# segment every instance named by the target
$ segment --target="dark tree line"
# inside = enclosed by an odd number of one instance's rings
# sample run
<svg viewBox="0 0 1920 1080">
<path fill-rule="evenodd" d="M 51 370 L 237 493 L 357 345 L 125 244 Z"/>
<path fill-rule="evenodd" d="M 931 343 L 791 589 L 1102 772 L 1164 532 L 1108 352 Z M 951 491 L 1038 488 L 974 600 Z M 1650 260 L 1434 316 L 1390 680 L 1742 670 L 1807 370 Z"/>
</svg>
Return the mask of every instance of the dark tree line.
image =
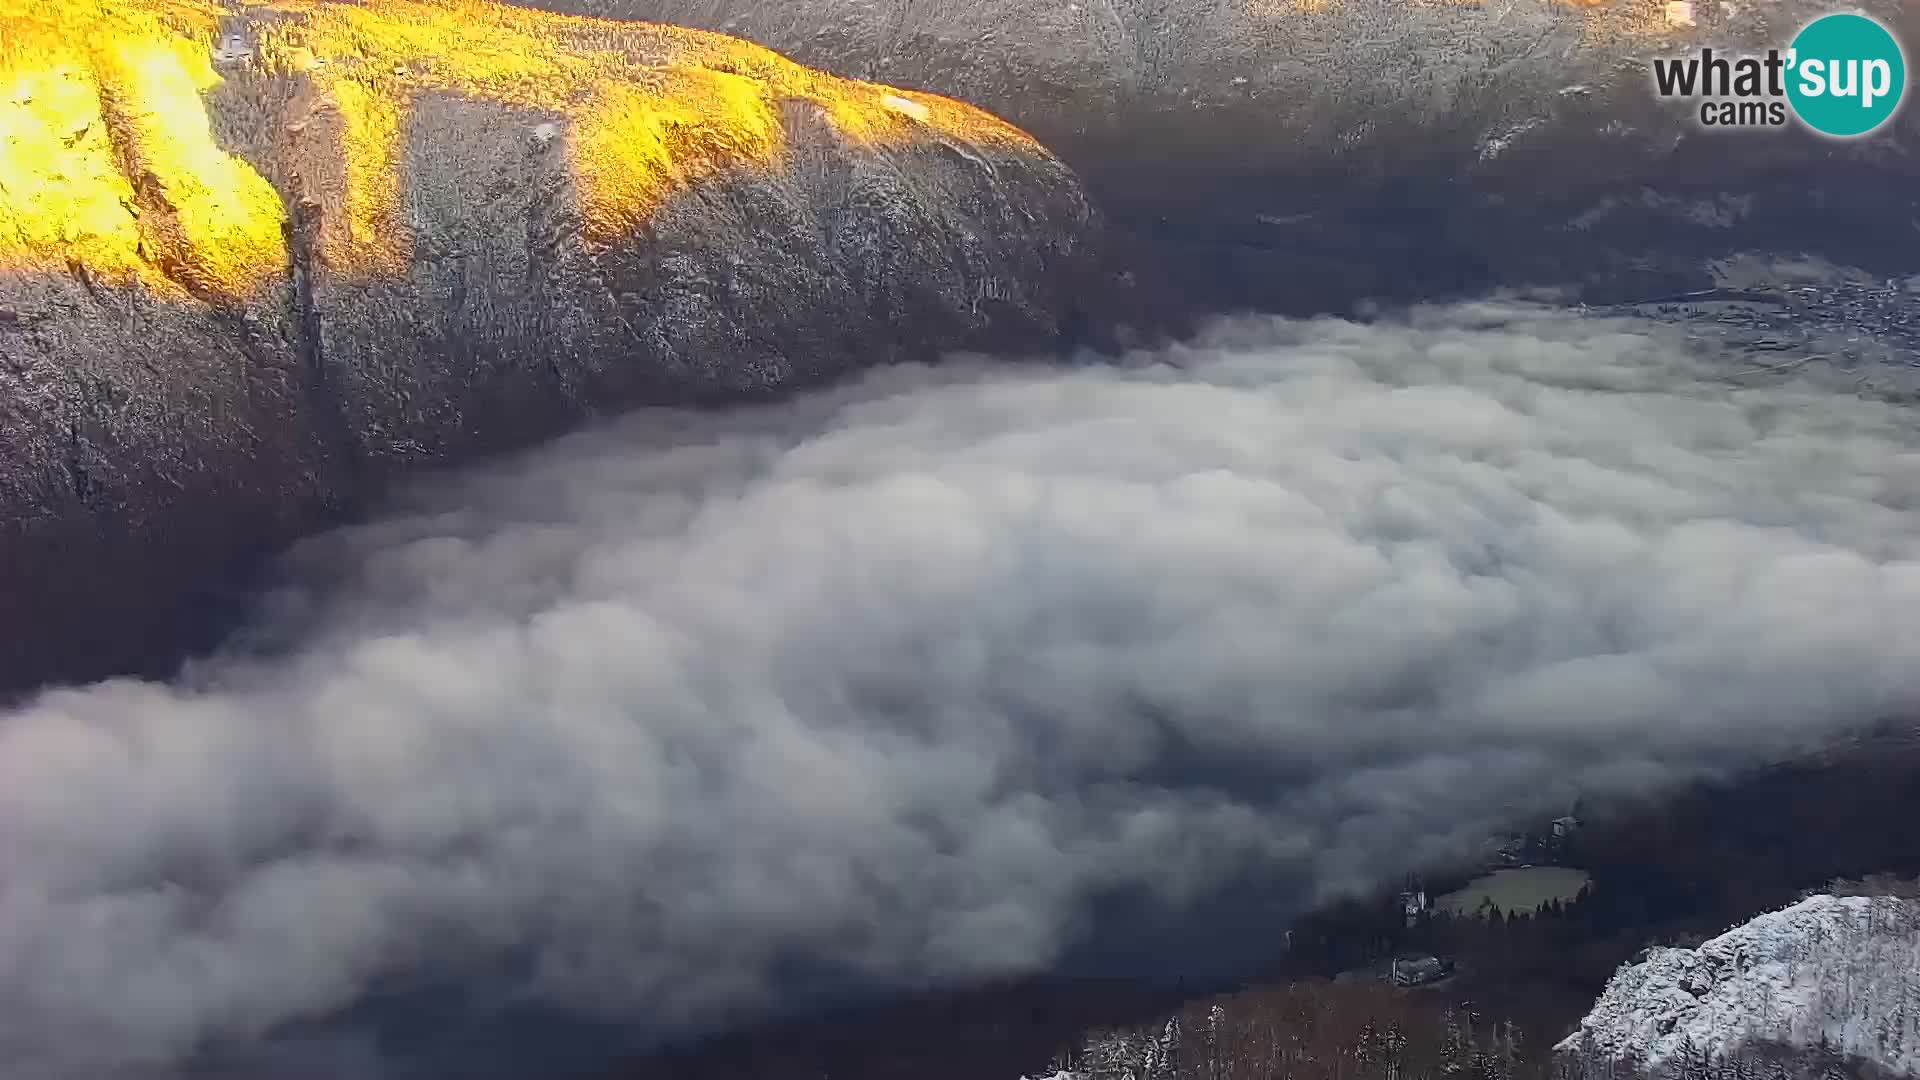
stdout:
<svg viewBox="0 0 1920 1080">
<path fill-rule="evenodd" d="M 1338 985 L 1311 979 L 1282 987 L 1260 989 L 1194 1003 L 1159 1022 L 1098 1032 L 1054 1061 L 1054 1068 L 1097 1080 L 1549 1080 L 1517 1024 L 1488 1017 L 1470 1003 L 1378 985 Z"/>
<path fill-rule="evenodd" d="M 1588 1047 L 1556 1058 L 1550 1080 L 1895 1080 L 1896 1075 L 1866 1059 L 1845 1055 L 1824 1044 L 1806 1047 L 1768 1040 L 1755 1040 L 1731 1054 L 1715 1055 L 1688 1039 L 1673 1056 L 1655 1066 L 1605 1057 Z"/>
</svg>

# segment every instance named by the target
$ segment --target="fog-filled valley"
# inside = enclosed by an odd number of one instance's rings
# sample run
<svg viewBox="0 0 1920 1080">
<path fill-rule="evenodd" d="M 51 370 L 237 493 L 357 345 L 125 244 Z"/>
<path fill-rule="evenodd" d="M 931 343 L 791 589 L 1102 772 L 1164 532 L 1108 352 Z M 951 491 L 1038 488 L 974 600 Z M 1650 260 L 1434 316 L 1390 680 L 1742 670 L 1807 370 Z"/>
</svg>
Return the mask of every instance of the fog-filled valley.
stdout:
<svg viewBox="0 0 1920 1080">
<path fill-rule="evenodd" d="M 414 1069 L 355 1026 L 395 992 L 463 982 L 476 1006 L 617 1022 L 639 1044 L 789 1012 L 811 992 L 935 988 L 1037 972 L 1101 946 L 1103 913 L 1119 898 L 1171 926 L 1226 884 L 1259 877 L 1275 921 L 1477 848 L 1511 822 L 1587 800 L 1641 799 L 1804 752 L 1920 709 L 1920 444 L 1901 408 L 1652 322 L 1493 302 L 1421 309 L 1373 322 L 1229 318 L 1178 347 L 1036 367 L 980 357 L 891 369 L 787 403 L 716 414 L 646 410 L 503 462 L 420 478 L 364 523 L 305 541 L 282 560 L 227 645 L 165 682 L 122 680 L 39 693 L 0 720 L 0 1047 L 17 1077 L 163 1074 L 207 1055 Z M 1127 944 L 1139 969 L 1182 967 L 1172 934 Z"/>
<path fill-rule="evenodd" d="M 1844 138 L 1797 94 L 1704 105 L 1776 130 L 1727 131 L 1655 72 L 1788 48 L 1815 0 L 948 0 L 0 0 L 0 1080 L 1898 1080 L 1920 1065 L 1920 248 L 1920 114 L 1901 102 L 1920 5 L 1864 0 L 1883 98 L 1871 132 Z"/>
</svg>

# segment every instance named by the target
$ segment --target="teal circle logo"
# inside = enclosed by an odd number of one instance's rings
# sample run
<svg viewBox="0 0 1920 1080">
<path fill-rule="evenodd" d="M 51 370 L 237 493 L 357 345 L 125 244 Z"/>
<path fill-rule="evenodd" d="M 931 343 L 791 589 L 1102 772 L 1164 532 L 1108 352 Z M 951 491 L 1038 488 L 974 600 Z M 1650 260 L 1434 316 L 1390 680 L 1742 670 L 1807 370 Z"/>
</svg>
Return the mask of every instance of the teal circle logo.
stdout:
<svg viewBox="0 0 1920 1080">
<path fill-rule="evenodd" d="M 1906 86 L 1906 65 L 1900 44 L 1886 28 L 1872 18 L 1857 14 L 1833 14 L 1813 20 L 1801 30 L 1790 46 L 1787 96 L 1797 116 L 1816 132 L 1835 137 L 1852 137 L 1870 133 L 1891 118 L 1902 100 Z"/>
</svg>

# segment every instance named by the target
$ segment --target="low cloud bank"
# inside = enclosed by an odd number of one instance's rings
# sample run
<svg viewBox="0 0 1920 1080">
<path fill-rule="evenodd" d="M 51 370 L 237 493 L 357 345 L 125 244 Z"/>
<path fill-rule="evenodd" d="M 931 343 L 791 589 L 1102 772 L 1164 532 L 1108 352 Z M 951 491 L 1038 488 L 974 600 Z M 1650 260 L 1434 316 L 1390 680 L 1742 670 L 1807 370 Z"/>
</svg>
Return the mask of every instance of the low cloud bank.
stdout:
<svg viewBox="0 0 1920 1080">
<path fill-rule="evenodd" d="M 1662 326 L 1475 305 L 1428 311 L 1397 323 L 1235 321 L 1168 353 L 1070 370 L 971 364 L 887 371 L 836 393 L 726 417 L 647 412 L 491 469 L 436 479 L 375 524 L 322 537 L 294 554 L 257 627 L 171 684 L 125 681 L 51 692 L 0 719 L 0 1072 L 25 1080 L 176 1067 L 208 1043 L 243 1043 L 346 1008 L 400 979 L 483 971 L 526 1000 L 668 1034 L 778 1004 L 793 972 L 825 973 L 881 988 L 1044 967 L 1084 932 L 1090 903 L 1112 889 L 1145 889 L 1177 906 L 1248 865 L 1280 870 L 1300 903 L 1472 844 L 1512 813 L 1559 807 L 1572 792 L 1635 793 L 1760 760 L 1920 706 L 1920 440 L 1911 413 L 1783 377 L 1745 388 L 1726 376 L 1752 362 L 1699 351 Z"/>
</svg>

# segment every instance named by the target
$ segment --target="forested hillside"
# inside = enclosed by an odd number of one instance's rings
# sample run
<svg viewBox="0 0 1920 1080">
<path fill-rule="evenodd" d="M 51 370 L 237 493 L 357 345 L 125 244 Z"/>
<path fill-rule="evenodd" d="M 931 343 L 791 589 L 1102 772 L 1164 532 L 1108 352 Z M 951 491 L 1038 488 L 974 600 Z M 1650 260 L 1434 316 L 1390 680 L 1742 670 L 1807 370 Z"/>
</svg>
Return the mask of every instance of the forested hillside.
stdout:
<svg viewBox="0 0 1920 1080">
<path fill-rule="evenodd" d="M 1192 1004 L 1174 1016 L 1150 1025 L 1096 1032 L 1082 1046 L 1059 1056 L 1055 1080 L 1422 1080 L 1454 1076 L 1466 1080 L 1507 1080 L 1545 1075 L 1541 1066 L 1527 1062 L 1525 1038 L 1514 1021 L 1491 1018 L 1471 1003 L 1377 984 L 1338 986 L 1319 980 L 1306 980 L 1285 987 L 1230 995 Z"/>
<path fill-rule="evenodd" d="M 1852 1058 L 1902 1076 L 1920 1073 L 1920 903 L 1903 897 L 1814 895 L 1784 910 L 1768 913 L 1690 949 L 1659 948 L 1617 974 L 1576 1033 L 1556 1048 L 1569 1075 L 1581 1079 L 1617 1076 L 1622 1070 L 1657 1078 L 1806 1073 L 1816 1063 L 1801 1050 Z"/>
</svg>

